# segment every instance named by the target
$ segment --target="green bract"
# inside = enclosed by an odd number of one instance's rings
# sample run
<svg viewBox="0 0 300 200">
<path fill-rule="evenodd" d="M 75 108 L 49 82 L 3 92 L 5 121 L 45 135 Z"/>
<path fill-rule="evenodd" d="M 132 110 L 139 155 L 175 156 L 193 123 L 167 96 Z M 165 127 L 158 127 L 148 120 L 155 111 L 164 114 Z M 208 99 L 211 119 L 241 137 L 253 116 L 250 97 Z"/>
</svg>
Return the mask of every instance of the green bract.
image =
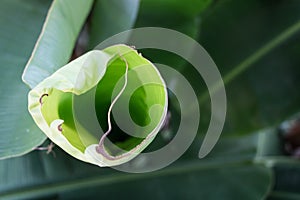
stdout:
<svg viewBox="0 0 300 200">
<path fill-rule="evenodd" d="M 52 141 L 71 155 L 83 161 L 102 166 L 112 166 L 124 163 L 132 159 L 145 149 L 154 138 L 163 124 L 167 110 L 167 92 L 165 84 L 161 76 L 153 64 L 144 58 L 133 49 L 125 45 L 115 45 L 102 50 L 93 50 L 74 60 L 58 70 L 49 77 L 45 79 L 29 92 L 29 111 L 37 125 Z M 112 108 L 113 119 L 110 112 Z"/>
</svg>

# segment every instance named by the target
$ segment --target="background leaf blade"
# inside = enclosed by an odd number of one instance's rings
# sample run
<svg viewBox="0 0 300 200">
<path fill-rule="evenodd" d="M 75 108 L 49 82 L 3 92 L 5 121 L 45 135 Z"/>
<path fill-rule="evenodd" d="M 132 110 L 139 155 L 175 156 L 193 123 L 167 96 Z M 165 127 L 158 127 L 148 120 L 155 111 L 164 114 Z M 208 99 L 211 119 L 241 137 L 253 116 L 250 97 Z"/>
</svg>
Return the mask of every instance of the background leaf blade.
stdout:
<svg viewBox="0 0 300 200">
<path fill-rule="evenodd" d="M 88 45 L 91 50 L 101 42 L 110 37 L 123 31 L 128 30 L 132 28 L 135 22 L 139 9 L 140 0 L 96 0 L 92 11 L 91 16 L 89 31 L 89 43 Z"/>
<path fill-rule="evenodd" d="M 22 155 L 30 151 L 35 147 L 43 143 L 46 137 L 33 123 L 34 123 L 27 110 L 27 94 L 29 90 L 20 79 L 23 69 L 23 68 L 30 55 L 30 51 L 33 47 L 34 43 L 37 38 L 48 9 L 50 5 L 51 1 L 45 1 L 41 2 L 36 0 L 30 0 L 26 2 L 18 0 L 6 0 L 1 2 L 0 11 L 0 27 L 6 27 L 2 29 L 0 33 L 0 47 L 1 53 L 0 58 L 1 66 L 0 92 L 1 96 L 0 101 L 0 159 Z M 21 27 L 23 31 L 19 31 Z"/>
<path fill-rule="evenodd" d="M 230 162 L 221 164 L 213 160 L 209 161 L 203 161 L 195 160 L 171 166 L 162 170 L 150 173 L 136 174 L 121 173 L 110 169 L 101 169 L 73 159 L 67 155 L 60 151 L 56 151 L 57 159 L 52 156 L 45 156 L 40 152 L 34 152 L 23 157 L 6 160 L 6 162 L 12 162 L 18 166 L 26 164 L 31 163 L 31 168 L 25 168 L 19 171 L 18 167 L 11 170 L 10 176 L 17 175 L 22 176 L 23 183 L 14 179 L 8 179 L 10 188 L 0 190 L 0 197 L 3 199 L 19 199 L 39 197 L 49 197 L 63 199 L 71 199 L 94 198 L 100 196 L 104 198 L 119 199 L 121 196 L 126 197 L 138 197 L 148 199 L 156 198 L 161 199 L 169 197 L 173 199 L 181 199 L 185 197 L 190 199 L 211 197 L 218 198 L 221 192 L 223 199 L 237 199 L 241 198 L 252 199 L 259 199 L 264 197 L 269 191 L 269 184 L 272 175 L 270 170 L 262 166 L 252 164 L 247 161 Z M 0 172 L 5 171 L 8 165 L 4 165 L 0 161 Z M 156 193 L 144 196 L 150 191 L 156 191 Z M 5 178 L 1 178 L 0 183 L 4 182 Z M 113 192 L 117 187 L 119 192 Z M 219 184 L 223 187 L 214 187 Z M 44 166 L 43 170 L 40 166 Z M 217 189 L 220 193 L 216 192 Z"/>
</svg>

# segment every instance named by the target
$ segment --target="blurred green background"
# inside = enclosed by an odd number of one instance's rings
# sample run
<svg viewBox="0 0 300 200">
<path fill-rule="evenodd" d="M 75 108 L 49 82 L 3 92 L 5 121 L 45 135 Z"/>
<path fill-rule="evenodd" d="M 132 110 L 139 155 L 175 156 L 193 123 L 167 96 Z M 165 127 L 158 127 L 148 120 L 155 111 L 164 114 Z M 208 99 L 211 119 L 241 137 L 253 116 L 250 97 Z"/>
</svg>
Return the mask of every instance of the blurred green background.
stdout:
<svg viewBox="0 0 300 200">
<path fill-rule="evenodd" d="M 201 76 L 187 63 L 181 58 L 171 53 L 150 49 L 142 50 L 143 56 L 154 62 L 158 62 L 169 65 L 180 71 L 190 82 L 200 100 L 201 118 L 199 132 L 193 144 L 181 158 L 170 166 L 155 172 L 140 174 L 123 173 L 109 168 L 101 168 L 84 163 L 69 156 L 58 147 L 53 148 L 56 156 L 42 151 L 30 151 L 37 146 L 50 144 L 45 137 L 34 124 L 27 110 L 27 94 L 30 88 L 21 81 L 22 73 L 38 38 L 52 1 L 48 0 L 1 0 L 0 5 L 0 59 L 1 63 L 0 100 L 0 199 L 227 199 L 275 199 L 300 199 L 300 164 L 299 160 L 300 133 L 298 112 L 300 108 L 300 0 L 294 0 L 113 0 L 99 0 L 82 2 L 84 0 L 53 0 L 57 3 L 51 14 L 62 13 L 50 19 L 56 29 L 44 37 L 57 38 L 63 31 L 62 43 L 48 43 L 40 53 L 42 65 L 61 67 L 72 58 L 76 58 L 102 41 L 116 33 L 136 27 L 163 27 L 177 30 L 197 40 L 209 53 L 218 67 L 224 79 L 227 94 L 228 108 L 225 126 L 220 139 L 213 151 L 204 159 L 197 159 L 198 152 L 210 118 L 210 98 L 204 98 L 207 90 Z M 172 115 L 170 126 L 161 133 L 149 147 L 148 151 L 159 148 L 170 141 L 163 136 L 167 134 L 174 136 L 180 118 L 175 98 L 170 95 L 170 111 Z"/>
</svg>

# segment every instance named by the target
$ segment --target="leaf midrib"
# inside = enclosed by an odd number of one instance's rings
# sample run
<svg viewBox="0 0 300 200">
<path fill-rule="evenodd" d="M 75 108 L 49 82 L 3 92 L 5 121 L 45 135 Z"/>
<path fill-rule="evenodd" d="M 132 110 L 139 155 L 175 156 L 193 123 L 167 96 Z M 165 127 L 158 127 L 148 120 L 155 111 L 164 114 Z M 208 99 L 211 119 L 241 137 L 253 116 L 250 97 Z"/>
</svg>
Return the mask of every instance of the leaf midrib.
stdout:
<svg viewBox="0 0 300 200">
<path fill-rule="evenodd" d="M 213 93 L 217 91 L 222 87 L 223 83 L 222 84 L 223 81 L 225 86 L 226 85 L 233 81 L 235 78 L 244 72 L 251 67 L 261 59 L 277 47 L 279 46 L 287 40 L 298 32 L 300 31 L 300 20 L 298 20 L 283 31 L 264 45 L 237 65 L 225 75 L 223 79 L 219 82 L 218 82 L 211 88 Z M 209 97 L 209 93 L 207 92 L 200 96 L 199 101 L 203 103 L 203 102 L 207 101 Z"/>
<path fill-rule="evenodd" d="M 43 196 L 58 193 L 63 191 L 67 191 L 86 188 L 93 186 L 100 186 L 107 185 L 115 183 L 127 182 L 140 180 L 160 177 L 185 173 L 199 171 L 204 170 L 208 170 L 222 168 L 230 168 L 231 170 L 235 167 L 248 166 L 252 163 L 252 159 L 246 158 L 234 162 L 232 161 L 228 161 L 224 162 L 224 160 L 217 161 L 213 160 L 207 161 L 200 161 L 198 160 L 190 162 L 187 164 L 182 164 L 175 167 L 170 167 L 163 170 L 159 170 L 154 172 L 138 174 L 124 173 L 113 174 L 115 175 L 109 174 L 104 176 L 102 175 L 72 180 L 68 180 L 57 182 L 41 184 L 29 187 L 14 189 L 4 192 L 0 193 L 0 199 L 24 199 L 37 197 L 41 195 Z"/>
</svg>

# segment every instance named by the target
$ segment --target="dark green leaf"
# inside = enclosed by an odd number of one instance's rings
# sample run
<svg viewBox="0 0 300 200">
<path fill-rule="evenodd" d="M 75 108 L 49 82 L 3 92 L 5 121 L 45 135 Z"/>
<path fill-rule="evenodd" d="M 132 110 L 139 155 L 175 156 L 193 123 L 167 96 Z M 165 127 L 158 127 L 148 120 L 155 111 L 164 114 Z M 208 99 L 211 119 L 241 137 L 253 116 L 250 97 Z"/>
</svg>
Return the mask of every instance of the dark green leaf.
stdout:
<svg viewBox="0 0 300 200">
<path fill-rule="evenodd" d="M 256 130 L 276 124 L 300 109 L 300 103 L 299 80 L 300 71 L 298 66 L 300 61 L 298 54 L 300 47 L 300 3 L 296 0 L 270 2 L 266 1 L 250 0 L 246 1 L 232 0 L 220 1 L 211 9 L 203 20 L 203 24 L 200 41 L 213 58 L 223 75 L 226 87 L 228 100 L 228 105 L 227 120 L 224 131 L 227 133 L 242 134 L 250 133 Z"/>
<path fill-rule="evenodd" d="M 90 34 L 89 45 L 90 49 L 96 47 L 99 43 L 113 35 L 132 28 L 135 22 L 137 14 L 139 9 L 139 5 L 140 1 L 138 0 L 96 0 L 94 6 L 91 16 L 90 20 L 90 26 L 89 30 Z"/>
<path fill-rule="evenodd" d="M 47 156 L 43 153 L 34 152 L 23 157 L 7 160 L 0 162 L 0 173 L 2 174 L 8 170 L 10 172 L 0 178 L 0 185 L 6 185 L 0 188 L 0 199 L 20 199 L 37 197 L 41 198 L 46 196 L 54 198 L 67 199 L 76 199 L 100 197 L 106 199 L 134 198 L 153 199 L 163 199 L 167 198 L 178 199 L 203 199 L 218 199 L 221 195 L 223 199 L 261 199 L 267 194 L 270 188 L 271 174 L 268 169 L 259 165 L 254 165 L 246 161 L 231 162 L 203 161 L 196 160 L 172 166 L 156 172 L 140 174 L 129 174 L 117 172 L 110 169 L 100 169 L 83 163 L 73 159 L 56 149 L 56 159 L 51 154 Z M 117 188 L 118 192 L 114 192 Z"/>
<path fill-rule="evenodd" d="M 208 6 L 213 1 L 211 0 L 187 0 L 183 1 L 167 0 L 142 0 L 141 4 L 145 7 L 147 8 L 148 12 L 157 13 L 159 12 L 164 13 L 167 15 L 171 15 L 175 16 L 175 12 L 178 17 L 178 15 L 186 17 L 194 17 L 202 13 Z"/>
<path fill-rule="evenodd" d="M 0 37 L 0 49 L 1 53 L 0 58 L 1 66 L 1 87 L 0 92 L 1 96 L 0 103 L 0 159 L 24 154 L 30 151 L 35 147 L 39 145 L 46 139 L 45 135 L 32 123 L 34 123 L 27 110 L 27 97 L 28 89 L 21 80 L 22 71 L 28 58 L 40 31 L 51 1 L 28 0 L 30 1 L 14 0 L 3 0 L 0 4 L 0 24 L 1 28 Z"/>
</svg>

